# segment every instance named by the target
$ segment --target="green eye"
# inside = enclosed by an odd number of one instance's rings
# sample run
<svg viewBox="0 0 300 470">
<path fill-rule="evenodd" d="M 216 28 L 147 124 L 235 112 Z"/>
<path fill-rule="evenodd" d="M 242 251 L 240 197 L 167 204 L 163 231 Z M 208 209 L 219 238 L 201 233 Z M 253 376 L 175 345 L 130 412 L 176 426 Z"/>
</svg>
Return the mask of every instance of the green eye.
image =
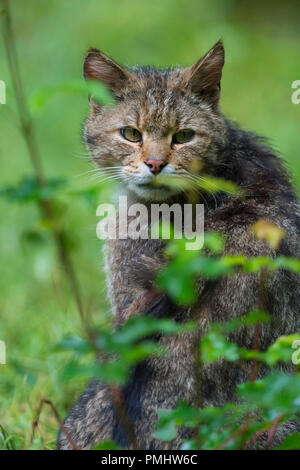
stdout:
<svg viewBox="0 0 300 470">
<path fill-rule="evenodd" d="M 129 127 L 125 127 L 120 130 L 121 135 L 127 140 L 131 142 L 141 142 L 142 140 L 142 135 L 137 129 Z"/>
<path fill-rule="evenodd" d="M 174 144 L 182 144 L 188 142 L 192 140 L 195 134 L 194 131 L 190 130 L 182 130 L 173 135 L 172 142 Z"/>
</svg>

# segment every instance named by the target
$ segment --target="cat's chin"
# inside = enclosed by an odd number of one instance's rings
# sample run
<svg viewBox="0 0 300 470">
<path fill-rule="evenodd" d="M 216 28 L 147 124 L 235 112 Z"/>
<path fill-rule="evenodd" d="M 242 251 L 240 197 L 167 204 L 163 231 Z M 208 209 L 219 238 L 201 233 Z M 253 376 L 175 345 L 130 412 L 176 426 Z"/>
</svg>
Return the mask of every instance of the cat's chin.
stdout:
<svg viewBox="0 0 300 470">
<path fill-rule="evenodd" d="M 139 199 L 147 201 L 160 202 L 168 201 L 181 192 L 178 188 L 169 188 L 164 186 L 160 187 L 156 187 L 149 185 L 144 185 L 132 184 L 128 186 L 128 189 L 136 195 Z"/>
</svg>

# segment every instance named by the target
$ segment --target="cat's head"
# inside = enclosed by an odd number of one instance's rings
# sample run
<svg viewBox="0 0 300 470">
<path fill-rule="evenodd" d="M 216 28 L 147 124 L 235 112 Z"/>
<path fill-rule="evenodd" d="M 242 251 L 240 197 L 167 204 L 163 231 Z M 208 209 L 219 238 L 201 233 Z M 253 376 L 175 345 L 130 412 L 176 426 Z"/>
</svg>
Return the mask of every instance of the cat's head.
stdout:
<svg viewBox="0 0 300 470">
<path fill-rule="evenodd" d="M 84 60 L 84 75 L 87 80 L 98 80 L 106 85 L 115 97 L 115 106 L 105 107 L 91 99 L 91 112 L 86 121 L 84 132 L 84 139 L 92 155 L 93 160 L 104 176 L 119 179 L 141 199 L 157 201 L 169 199 L 186 188 L 180 181 L 190 181 L 192 186 L 196 175 L 209 172 L 217 165 L 218 151 L 224 143 L 225 135 L 225 124 L 224 119 L 218 108 L 221 75 L 224 62 L 224 47 L 220 40 L 205 56 L 190 67 L 160 70 L 149 67 L 124 68 L 96 49 L 89 50 Z M 164 174 L 169 182 L 171 176 L 177 179 L 175 185 L 164 184 Z"/>
</svg>

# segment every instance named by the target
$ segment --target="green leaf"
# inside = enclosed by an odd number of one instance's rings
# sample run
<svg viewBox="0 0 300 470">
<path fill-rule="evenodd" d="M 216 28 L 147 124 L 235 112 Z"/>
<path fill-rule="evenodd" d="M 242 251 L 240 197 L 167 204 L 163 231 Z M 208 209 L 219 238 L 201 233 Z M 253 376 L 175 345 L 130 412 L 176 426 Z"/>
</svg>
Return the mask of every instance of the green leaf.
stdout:
<svg viewBox="0 0 300 470">
<path fill-rule="evenodd" d="M 65 338 L 54 346 L 54 351 L 68 350 L 72 350 L 78 352 L 76 353 L 84 354 L 89 353 L 93 351 L 93 347 L 92 346 L 89 342 L 78 337 L 71 337 L 71 336 Z"/>
<path fill-rule="evenodd" d="M 279 257 L 275 259 L 274 260 L 274 268 L 278 269 L 283 268 L 293 272 L 300 273 L 300 260 L 298 259 L 289 258 L 285 257 Z"/>
<path fill-rule="evenodd" d="M 273 372 L 263 379 L 252 382 L 243 383 L 238 386 L 238 393 L 246 402 L 251 403 L 257 407 L 266 410 L 272 410 L 273 415 L 296 413 L 300 411 L 300 374 L 293 375 L 281 372 Z"/>
<path fill-rule="evenodd" d="M 158 319 L 150 316 L 142 315 L 137 315 L 131 318 L 116 331 L 112 332 L 104 333 L 97 338 L 96 342 L 101 350 L 103 348 L 109 352 L 118 352 L 119 348 L 125 345 L 131 345 L 139 340 L 143 339 L 148 336 L 156 333 L 167 334 L 177 334 L 184 331 L 188 331 L 194 328 L 194 323 L 178 324 L 169 319 Z"/>
<path fill-rule="evenodd" d="M 288 436 L 286 438 L 282 443 L 280 446 L 273 450 L 300 450 L 300 433 L 296 433 Z"/>
<path fill-rule="evenodd" d="M 19 185 L 13 186 L 7 186 L 0 188 L 0 196 L 4 197 L 8 202 L 13 202 L 24 203 L 35 202 L 41 200 L 49 200 L 53 198 L 57 193 L 65 184 L 65 180 L 58 178 L 49 179 L 45 184 L 39 185 L 36 179 L 28 177 L 20 181 Z"/>
<path fill-rule="evenodd" d="M 156 356 L 163 355 L 164 351 L 159 345 L 153 342 L 148 341 L 144 341 L 136 346 L 130 347 L 126 350 L 124 352 L 122 356 L 124 360 L 128 361 L 129 364 L 132 364 L 140 362 L 145 359 L 151 356 Z"/>
<path fill-rule="evenodd" d="M 63 374 L 65 380 L 81 377 L 87 378 L 98 377 L 104 382 L 111 384 L 125 384 L 128 379 L 132 366 L 150 357 L 163 355 L 165 351 L 163 347 L 156 342 L 145 338 L 157 333 L 164 334 L 176 334 L 194 329 L 195 325 L 191 322 L 184 324 L 178 324 L 169 319 L 157 319 L 150 316 L 137 315 L 131 318 L 116 331 L 103 331 L 97 336 L 92 345 L 87 341 L 74 337 L 66 338 L 57 345 L 55 349 L 72 350 L 80 356 L 91 352 L 97 350 L 102 356 L 100 363 L 84 365 L 73 361 L 66 366 Z"/>
<path fill-rule="evenodd" d="M 282 336 L 277 339 L 267 350 L 262 356 L 265 363 L 266 363 L 270 366 L 274 366 L 274 365 L 279 362 L 292 363 L 292 356 L 294 352 L 293 347 L 292 349 L 293 344 L 296 340 L 300 340 L 300 335 L 295 333 L 294 335 Z"/>
<path fill-rule="evenodd" d="M 206 175 L 201 175 L 197 180 L 197 186 L 202 189 L 211 193 L 215 193 L 222 192 L 230 194 L 235 196 L 242 197 L 242 190 L 235 184 L 227 180 L 221 178 L 217 178 Z"/>
<path fill-rule="evenodd" d="M 106 86 L 102 83 L 96 80 L 94 82 L 93 80 L 91 81 L 86 82 L 87 86 L 89 92 L 96 101 L 103 105 L 108 106 L 112 106 L 115 102 L 113 96 Z"/>
<path fill-rule="evenodd" d="M 88 207 L 94 209 L 96 206 L 98 202 L 99 194 L 99 188 L 97 187 L 92 187 L 90 188 L 86 188 L 74 191 L 73 190 L 71 194 L 77 197 L 81 201 Z"/>
<path fill-rule="evenodd" d="M 270 321 L 270 315 L 265 312 L 258 310 L 253 310 L 246 315 L 238 318 L 234 318 L 234 319 L 227 322 L 212 324 L 210 329 L 217 329 L 225 333 L 230 333 L 239 329 L 243 327 L 250 327 L 260 323 L 266 323 Z"/>
<path fill-rule="evenodd" d="M 170 410 L 158 410 L 158 415 L 159 419 L 156 430 L 153 436 L 164 441 L 168 441 L 176 437 L 177 432 L 176 428 L 183 425 L 187 427 L 191 428 L 195 427 L 199 419 L 198 414 L 200 412 L 186 403 L 179 403 L 176 409 Z"/>
<path fill-rule="evenodd" d="M 47 239 L 44 235 L 41 230 L 37 230 L 34 229 L 30 230 L 22 231 L 21 240 L 31 245 L 32 246 L 38 246 L 40 247 L 46 244 L 47 240 Z"/>
<path fill-rule="evenodd" d="M 225 244 L 225 240 L 223 235 L 219 233 L 215 232 L 206 232 L 204 238 L 204 247 L 209 250 L 216 254 L 222 253 L 224 250 Z"/>
<path fill-rule="evenodd" d="M 89 94 L 93 96 L 95 100 L 104 105 L 111 106 L 114 102 L 113 97 L 105 85 L 98 81 L 71 80 L 52 85 L 42 87 L 34 91 L 34 92 L 29 99 L 29 105 L 30 111 L 34 114 L 38 114 L 48 103 L 54 96 L 61 94 L 66 94 L 79 95 L 87 97 Z"/>
<path fill-rule="evenodd" d="M 173 421 L 169 421 L 164 423 L 164 425 L 162 425 L 153 433 L 153 437 L 154 437 L 163 441 L 169 441 L 175 438 L 177 433 L 176 423 Z"/>
<path fill-rule="evenodd" d="M 103 442 L 98 444 L 94 446 L 93 446 L 91 450 L 123 450 L 123 448 L 118 446 L 115 442 L 111 441 L 105 441 Z"/>
<path fill-rule="evenodd" d="M 203 362 L 212 362 L 217 360 L 221 358 L 225 359 L 229 361 L 235 361 L 240 358 L 240 354 L 239 349 L 237 345 L 228 341 L 223 334 L 217 331 L 211 331 L 202 339 L 200 349 Z"/>
<path fill-rule="evenodd" d="M 109 361 L 101 364 L 80 364 L 74 361 L 71 362 L 65 366 L 62 372 L 62 377 L 64 381 L 68 381 L 74 379 L 93 379 L 98 378 L 102 381 L 109 384 L 125 384 L 129 376 L 130 366 L 123 361 L 119 360 Z"/>
</svg>

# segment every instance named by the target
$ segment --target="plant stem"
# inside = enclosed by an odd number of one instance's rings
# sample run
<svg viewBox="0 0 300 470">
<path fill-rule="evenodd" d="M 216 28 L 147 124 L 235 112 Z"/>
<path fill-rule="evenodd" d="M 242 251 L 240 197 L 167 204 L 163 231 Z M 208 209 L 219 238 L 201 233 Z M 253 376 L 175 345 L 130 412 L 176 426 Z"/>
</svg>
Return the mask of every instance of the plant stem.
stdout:
<svg viewBox="0 0 300 470">
<path fill-rule="evenodd" d="M 36 142 L 34 125 L 28 109 L 18 64 L 14 35 L 11 23 L 11 18 L 9 4 L 9 0 L 0 0 L 0 11 L 3 21 L 3 34 L 8 63 L 13 87 L 18 108 L 18 113 L 21 125 L 21 130 L 27 145 L 29 155 L 33 166 L 37 183 L 41 186 L 46 185 L 46 178 L 42 166 L 40 154 Z M 95 345 L 95 338 L 86 321 L 85 313 L 74 267 L 69 253 L 66 236 L 64 231 L 56 227 L 55 223 L 52 223 L 52 233 L 56 246 L 59 259 L 70 285 L 71 290 L 86 334 L 92 344 L 98 349 Z M 113 405 L 119 418 L 126 430 L 131 444 L 133 448 L 138 448 L 133 426 L 128 415 L 126 407 L 121 392 L 118 388 L 110 387 Z M 54 413 L 62 431 L 64 432 L 73 449 L 78 449 L 70 434 L 64 426 L 53 403 L 47 399 L 43 399 L 40 403 L 37 414 L 37 418 L 33 421 L 31 440 L 33 437 L 34 431 L 37 426 L 40 413 L 44 404 L 48 404 Z M 54 222 L 56 218 L 55 209 L 52 202 L 48 200 L 39 200 L 38 203 L 42 215 L 49 221 Z"/>
<path fill-rule="evenodd" d="M 15 41 L 11 22 L 11 18 L 9 4 L 9 0 L 0 0 L 1 10 L 1 14 L 3 21 L 3 34 L 8 63 L 14 92 L 18 108 L 18 112 L 23 136 L 27 145 L 28 151 L 34 170 L 37 183 L 42 187 L 46 182 L 46 178 L 42 166 L 39 150 L 36 141 L 34 125 L 28 109 L 26 101 L 18 64 Z M 53 228 L 52 234 L 56 244 L 58 256 L 69 282 L 82 322 L 86 329 L 84 311 L 79 288 L 73 264 L 68 251 L 66 237 L 62 229 Z M 55 221 L 55 213 L 53 205 L 51 201 L 39 200 L 38 205 L 44 217 L 51 221 Z"/>
<path fill-rule="evenodd" d="M 57 409 L 53 403 L 52 401 L 47 398 L 43 398 L 42 400 L 41 398 L 36 414 L 36 416 L 32 422 L 31 432 L 28 441 L 29 445 L 31 443 L 34 437 L 35 430 L 38 426 L 40 418 L 41 413 L 44 406 L 45 405 L 49 405 L 58 423 L 61 430 L 65 435 L 73 451 L 74 450 L 79 450 L 71 435 L 64 425 L 60 417 Z"/>
<path fill-rule="evenodd" d="M 260 311 L 264 311 L 265 307 L 265 296 L 266 284 L 268 277 L 268 271 L 263 267 L 260 274 L 259 288 L 258 299 L 258 307 Z M 253 350 L 259 350 L 260 348 L 262 329 L 262 324 L 258 322 L 255 326 L 253 342 Z M 257 379 L 259 371 L 259 363 L 255 357 L 252 361 L 252 365 L 250 373 L 250 381 L 254 381 Z"/>
<path fill-rule="evenodd" d="M 26 142 L 31 160 L 33 165 L 38 183 L 42 185 L 45 181 L 40 157 L 36 143 L 35 133 L 31 117 L 28 111 L 25 98 L 18 63 L 14 35 L 11 22 L 11 18 L 9 4 L 9 0 L 1 0 L 1 14 L 3 18 L 3 36 L 11 78 L 18 108 L 22 132 Z"/>
</svg>

